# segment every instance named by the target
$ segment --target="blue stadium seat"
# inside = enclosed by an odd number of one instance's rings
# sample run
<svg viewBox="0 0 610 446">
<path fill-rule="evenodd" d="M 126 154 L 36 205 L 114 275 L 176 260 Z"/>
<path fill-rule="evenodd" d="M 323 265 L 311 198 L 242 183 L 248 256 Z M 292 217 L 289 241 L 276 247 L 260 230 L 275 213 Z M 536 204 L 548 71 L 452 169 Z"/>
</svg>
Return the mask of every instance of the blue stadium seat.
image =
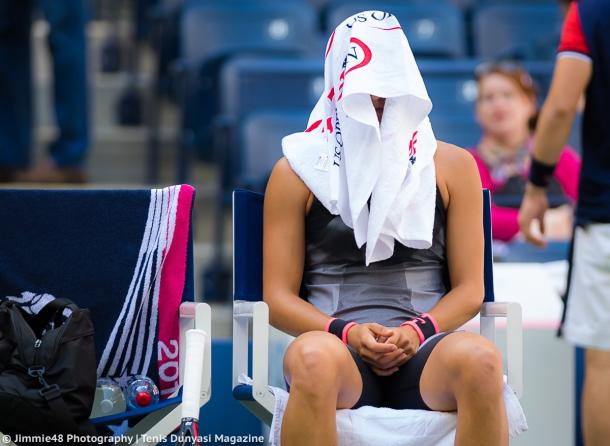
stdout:
<svg viewBox="0 0 610 446">
<path fill-rule="evenodd" d="M 433 116 L 437 111 L 444 114 L 453 113 L 466 113 L 472 115 L 477 95 L 477 87 L 474 78 L 474 70 L 477 65 L 476 61 L 469 61 L 422 61 L 417 64 L 419 68 L 428 92 L 433 104 Z"/>
<path fill-rule="evenodd" d="M 557 5 L 511 3 L 483 6 L 475 12 L 473 24 L 473 31 L 475 46 L 475 56 L 490 59 L 549 59 L 553 58 L 557 46 L 561 28 L 560 11 Z"/>
<path fill-rule="evenodd" d="M 311 110 L 295 111 L 278 111 L 261 112 L 252 114 L 246 119 L 241 127 L 240 136 L 240 175 L 236 183 L 241 187 L 245 187 L 259 191 L 263 191 L 273 166 L 277 160 L 283 156 L 281 142 L 282 138 L 288 134 L 305 131 Z"/>
<path fill-rule="evenodd" d="M 304 50 L 307 40 L 314 29 L 315 16 L 313 10 L 303 3 L 297 2 L 224 2 L 204 0 L 187 0 L 184 6 L 181 31 L 182 45 L 182 56 L 190 65 L 199 66 L 212 58 L 238 52 L 267 50 L 272 51 L 285 51 Z"/>
<path fill-rule="evenodd" d="M 480 139 L 481 131 L 472 113 L 467 115 L 436 113 L 433 112 L 430 117 L 435 137 L 439 140 L 465 148 L 473 147 L 477 145 Z"/>
<path fill-rule="evenodd" d="M 212 142 L 211 123 L 219 107 L 218 86 L 219 71 L 226 59 L 236 54 L 251 53 L 262 54 L 298 54 L 306 52 L 316 28 L 316 18 L 313 9 L 304 2 L 221 2 L 217 0 L 185 0 L 180 21 L 181 59 L 177 65 L 183 77 L 179 80 L 181 103 L 183 114 L 183 133 L 181 141 L 182 152 L 179 178 L 182 182 L 187 173 L 188 154 L 195 148 L 201 158 L 211 160 L 213 154 L 211 150 Z"/>
<path fill-rule="evenodd" d="M 327 19 L 327 32 L 331 32 L 337 25 L 350 16 L 361 11 L 370 10 L 380 10 L 390 12 L 396 16 L 406 34 L 414 54 L 421 57 L 440 57 L 459 58 L 465 56 L 465 34 L 463 18 L 461 13 L 456 7 L 449 3 L 416 2 L 404 3 L 353 2 L 346 5 L 330 6 Z"/>
<path fill-rule="evenodd" d="M 323 59 L 322 54 L 317 58 L 237 57 L 227 63 L 222 70 L 220 82 L 221 106 L 220 111 L 222 116 L 235 120 L 261 108 L 312 108 L 322 93 L 324 86 L 323 69 Z"/>
<path fill-rule="evenodd" d="M 228 194 L 235 186 L 240 175 L 240 167 L 242 156 L 242 138 L 237 130 L 244 124 L 245 120 L 251 113 L 266 111 L 294 111 L 311 110 L 322 93 L 324 86 L 322 56 L 314 59 L 237 57 L 226 64 L 221 73 L 220 86 L 221 104 L 220 108 L 221 116 L 218 124 L 223 128 L 217 132 L 224 134 L 219 140 L 220 144 L 216 151 L 224 153 L 222 190 L 227 193 L 226 198 L 228 204 Z M 306 125 L 306 118 L 301 125 Z"/>
</svg>

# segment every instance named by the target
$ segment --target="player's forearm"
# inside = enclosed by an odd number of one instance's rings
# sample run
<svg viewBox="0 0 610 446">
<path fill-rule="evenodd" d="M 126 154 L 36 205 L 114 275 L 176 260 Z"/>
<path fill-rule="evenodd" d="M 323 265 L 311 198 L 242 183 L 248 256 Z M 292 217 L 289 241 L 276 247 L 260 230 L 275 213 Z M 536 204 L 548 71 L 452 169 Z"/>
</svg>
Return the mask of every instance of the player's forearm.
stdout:
<svg viewBox="0 0 610 446">
<path fill-rule="evenodd" d="M 440 331 L 449 331 L 457 329 L 474 317 L 480 310 L 484 294 L 484 289 L 483 285 L 473 284 L 463 284 L 455 287 L 437 303 L 429 313 L 433 316 L 439 326 Z"/>
<path fill-rule="evenodd" d="M 562 149 L 565 145 L 570 133 L 576 111 L 576 107 L 571 107 L 550 102 L 543 107 L 539 120 L 535 136 L 534 155 L 535 159 L 547 165 L 553 165 L 557 163 L 560 157 Z"/>
<path fill-rule="evenodd" d="M 325 325 L 329 319 L 329 316 L 325 314 L 308 302 L 293 293 L 274 291 L 266 294 L 264 300 L 269 305 L 270 321 L 271 325 L 280 330 L 290 334 L 296 336 L 309 331 L 318 330 L 324 330 Z"/>
</svg>

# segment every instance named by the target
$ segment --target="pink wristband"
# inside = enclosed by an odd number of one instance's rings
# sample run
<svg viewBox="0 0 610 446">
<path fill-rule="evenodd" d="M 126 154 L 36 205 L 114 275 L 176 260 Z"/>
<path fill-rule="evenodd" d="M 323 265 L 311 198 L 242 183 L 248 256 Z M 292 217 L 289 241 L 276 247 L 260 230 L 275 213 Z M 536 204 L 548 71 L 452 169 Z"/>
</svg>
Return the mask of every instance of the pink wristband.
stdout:
<svg viewBox="0 0 610 446">
<path fill-rule="evenodd" d="M 431 321 L 433 325 L 435 330 L 435 334 L 439 333 L 440 331 L 438 324 L 434 318 L 428 313 L 424 313 L 423 312 L 422 317 L 426 317 Z"/>
<path fill-rule="evenodd" d="M 350 322 L 344 328 L 343 327 L 342 338 L 343 343 L 347 345 L 348 344 L 347 339 L 348 333 L 350 329 L 357 325 L 358 324 L 354 322 Z"/>
<path fill-rule="evenodd" d="M 329 328 L 331 323 L 338 318 L 330 318 L 325 325 L 324 330 L 325 332 L 329 332 Z"/>
<path fill-rule="evenodd" d="M 414 330 L 417 334 L 421 345 L 424 342 L 425 338 L 421 330 L 417 324 L 414 321 L 410 320 L 408 321 L 403 323 L 399 326 L 409 326 L 414 329 Z"/>
</svg>

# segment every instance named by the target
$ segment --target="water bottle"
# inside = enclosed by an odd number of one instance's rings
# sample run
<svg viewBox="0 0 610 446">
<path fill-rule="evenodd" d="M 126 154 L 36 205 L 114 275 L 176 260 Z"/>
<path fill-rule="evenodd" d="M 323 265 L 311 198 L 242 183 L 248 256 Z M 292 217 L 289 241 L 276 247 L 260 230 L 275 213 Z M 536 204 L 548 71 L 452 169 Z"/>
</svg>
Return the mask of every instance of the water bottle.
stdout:
<svg viewBox="0 0 610 446">
<path fill-rule="evenodd" d="M 117 413 L 124 412 L 126 409 L 126 401 L 122 390 L 119 385 L 112 380 L 107 378 L 100 378 L 97 381 L 92 412 L 90 416 L 95 417 L 105 416 Z"/>
<path fill-rule="evenodd" d="M 159 400 L 159 392 L 158 388 L 152 379 L 142 375 L 136 375 L 128 379 L 125 390 L 125 398 L 129 409 L 136 409 L 148 406 L 157 403 Z"/>
</svg>

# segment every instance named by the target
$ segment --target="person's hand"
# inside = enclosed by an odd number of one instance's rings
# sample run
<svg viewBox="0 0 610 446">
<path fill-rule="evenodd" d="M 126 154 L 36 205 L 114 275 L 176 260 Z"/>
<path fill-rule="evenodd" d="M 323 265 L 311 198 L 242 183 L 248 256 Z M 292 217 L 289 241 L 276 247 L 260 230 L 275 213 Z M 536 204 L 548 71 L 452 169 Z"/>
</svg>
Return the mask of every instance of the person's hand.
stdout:
<svg viewBox="0 0 610 446">
<path fill-rule="evenodd" d="M 548 201 L 545 188 L 541 188 L 528 183 L 526 189 L 519 212 L 518 220 L 521 232 L 527 241 L 537 246 L 542 247 L 546 246 L 546 242 L 544 238 L 545 231 L 544 218 L 545 213 L 548 208 Z M 535 234 L 537 228 L 539 228 L 539 234 Z"/>
<path fill-rule="evenodd" d="M 393 337 L 394 331 L 376 323 L 365 323 L 356 325 L 349 330 L 347 339 L 348 343 L 359 355 L 362 359 L 373 367 L 373 369 L 383 370 L 384 366 L 378 363 L 379 359 L 389 354 L 389 358 L 384 359 L 384 364 L 391 362 L 392 358 L 399 357 L 404 353 L 394 344 L 387 342 L 381 342 Z M 389 375 L 395 371 L 390 372 L 383 372 Z"/>
<path fill-rule="evenodd" d="M 397 371 L 399 367 L 405 363 L 415 355 L 420 344 L 419 336 L 412 327 L 406 326 L 392 328 L 394 334 L 383 341 L 386 343 L 394 344 L 398 347 L 398 351 L 385 354 L 377 360 L 377 365 L 372 367 L 373 371 L 378 375 L 387 376 Z"/>
</svg>

